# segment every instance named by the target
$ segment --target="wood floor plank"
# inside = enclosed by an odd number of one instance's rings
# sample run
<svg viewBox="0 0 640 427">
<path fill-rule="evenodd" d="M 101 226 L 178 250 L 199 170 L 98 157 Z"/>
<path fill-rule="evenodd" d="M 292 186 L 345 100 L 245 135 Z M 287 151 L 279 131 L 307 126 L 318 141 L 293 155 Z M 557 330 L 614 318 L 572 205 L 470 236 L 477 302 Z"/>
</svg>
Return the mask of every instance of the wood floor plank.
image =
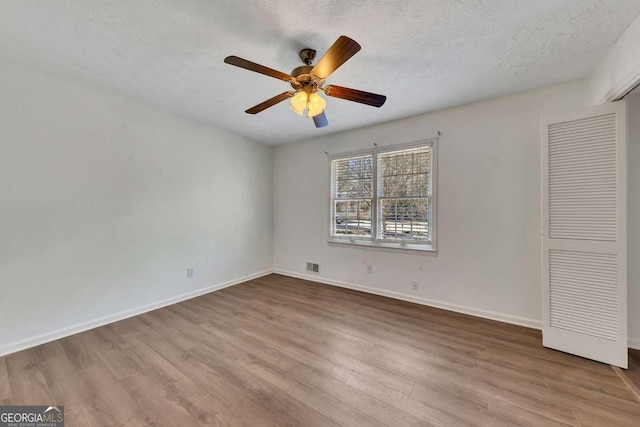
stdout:
<svg viewBox="0 0 640 427">
<path fill-rule="evenodd" d="M 235 378 L 241 383 L 248 393 L 267 406 L 274 416 L 278 416 L 279 425 L 299 425 L 303 423 L 314 426 L 339 425 L 335 421 L 335 414 L 342 413 L 344 404 L 340 403 L 335 407 L 336 413 L 329 414 L 319 409 L 322 405 L 310 405 L 308 400 L 304 399 L 306 393 L 291 392 L 298 389 L 298 384 L 288 381 L 284 388 L 282 374 L 287 371 L 263 361 L 258 355 L 248 354 L 232 345 L 224 349 L 219 346 L 214 349 L 204 346 L 191 350 L 194 357 L 204 364 L 219 369 L 223 369 L 231 376 Z M 281 374 L 274 382 L 273 376 L 256 374 L 257 366 L 265 366 L 272 370 Z M 317 400 L 322 401 L 325 396 L 316 395 Z"/>
<path fill-rule="evenodd" d="M 507 402 L 491 397 L 489 397 L 489 410 L 491 414 L 496 414 L 501 418 L 520 426 L 531 427 L 537 427 L 541 426 L 550 427 L 566 427 L 572 424 L 563 423 L 544 416 L 532 411 L 527 410 L 513 405 Z"/>
<path fill-rule="evenodd" d="M 638 426 L 640 403 L 609 366 L 542 347 L 540 331 L 278 275 L 270 275 L 158 310 L 0 358 L 0 404 L 64 404 L 67 425 L 153 426 L 157 425 L 270 426 L 374 426 L 419 425 L 442 426 Z M 631 352 L 629 375 L 632 379 L 640 363 Z"/>
<path fill-rule="evenodd" d="M 74 426 L 98 426 L 121 425 L 125 425 L 120 423 L 112 424 L 110 423 L 108 418 L 106 419 L 100 418 L 98 414 L 91 409 L 88 409 L 84 407 L 70 406 L 69 408 L 65 407 L 65 425 Z M 141 426 L 150 424 L 137 422 L 135 425 Z"/>
<path fill-rule="evenodd" d="M 213 398 L 210 393 L 204 393 L 201 387 L 192 380 L 178 368 L 146 344 L 142 337 L 129 335 L 127 339 L 128 343 L 127 347 L 128 351 L 152 380 L 169 395 L 193 417 L 203 424 L 210 425 L 225 425 L 225 420 L 231 421 L 228 417 L 228 408 L 224 406 L 222 402 Z"/>
<path fill-rule="evenodd" d="M 190 352 L 193 347 L 188 350 L 184 350 L 176 346 L 163 336 L 154 334 L 148 335 L 146 333 L 140 336 L 141 340 L 173 365 L 183 374 L 200 387 L 200 392 L 207 394 L 226 409 L 218 414 L 218 418 L 230 425 L 252 425 L 279 426 L 278 417 L 267 408 L 262 407 L 266 404 L 261 398 L 269 393 L 260 393 L 254 394 L 238 378 L 230 374 L 227 370 L 209 366 L 196 360 Z"/>
<path fill-rule="evenodd" d="M 256 403 L 271 412 L 279 425 L 295 425 L 301 423 L 306 418 L 308 425 L 318 426 L 334 424 L 329 418 L 314 410 L 287 393 L 286 389 L 281 389 L 272 383 L 250 373 L 246 368 L 246 363 L 257 363 L 261 360 L 259 354 L 250 354 L 228 343 L 222 343 L 214 348 L 199 346 L 189 351 L 193 357 L 204 365 L 223 373 L 234 382 L 244 389 L 245 393 L 253 398 Z"/>
<path fill-rule="evenodd" d="M 37 365 L 31 365 L 28 369 L 9 371 L 9 382 L 11 390 L 11 404 L 18 405 L 32 405 L 47 404 L 56 404 L 50 392 L 44 376 Z M 24 350 L 28 352 L 32 350 Z"/>
<path fill-rule="evenodd" d="M 286 376 L 292 378 L 296 378 L 313 387 L 337 398 L 382 423 L 388 425 L 417 426 L 423 426 L 428 425 L 428 423 L 401 410 L 383 400 L 377 399 L 365 391 L 362 391 L 342 382 L 327 377 L 303 364 L 299 362 L 287 371 Z"/>
<path fill-rule="evenodd" d="M 576 401 L 587 403 L 592 406 L 602 407 L 604 409 L 619 412 L 624 412 L 636 417 L 640 421 L 640 406 L 635 399 L 622 399 L 599 392 L 559 381 L 552 378 L 545 378 L 546 381 L 551 391 L 554 391 L 566 397 L 574 397 Z"/>
<path fill-rule="evenodd" d="M 66 338 L 58 341 L 69 359 L 77 369 L 80 369 L 92 366 L 102 366 L 102 362 L 98 356 L 98 353 L 94 350 L 95 346 L 93 343 L 95 336 L 91 331 L 87 331 Z"/>
<path fill-rule="evenodd" d="M 6 364 L 6 358 L 0 358 L 0 401 L 10 400 L 11 394 L 9 382 L 9 378 L 7 369 Z"/>
<path fill-rule="evenodd" d="M 294 344 L 289 340 L 279 335 L 266 335 L 263 330 L 257 325 L 251 330 L 230 330 L 216 322 L 209 322 L 201 325 L 201 327 L 210 331 L 215 335 L 220 336 L 226 336 L 227 341 L 235 343 L 240 346 L 244 344 L 248 346 L 261 346 L 267 350 L 274 357 L 282 359 L 285 356 L 298 360 L 302 360 L 306 365 L 340 381 L 345 381 L 351 373 L 352 370 Z"/>
<path fill-rule="evenodd" d="M 622 369 L 616 366 L 612 366 L 612 368 L 617 375 L 625 384 L 634 396 L 636 401 L 640 402 L 640 389 L 629 377 Z"/>
<path fill-rule="evenodd" d="M 443 393 L 442 390 L 436 387 L 426 387 L 418 383 L 412 392 L 411 397 L 427 405 L 433 406 L 440 411 L 445 412 L 452 417 L 463 421 L 472 425 L 483 426 L 509 426 L 511 423 L 491 413 L 488 406 L 488 399 L 486 402 L 478 403 L 455 394 Z"/>
<path fill-rule="evenodd" d="M 92 366 L 83 369 L 79 374 L 83 381 L 87 395 L 87 400 L 91 403 L 87 406 L 92 409 L 92 413 L 98 415 L 100 419 L 111 425 L 143 424 L 148 424 L 148 421 L 139 407 L 135 405 L 131 397 L 127 391 L 108 370 L 98 366 Z"/>
<path fill-rule="evenodd" d="M 64 355 L 64 350 L 61 345 L 59 341 L 54 341 L 36 347 L 32 349 L 35 357 L 38 362 L 43 362 L 48 360 L 52 358 L 59 357 Z"/>
<path fill-rule="evenodd" d="M 435 408 L 411 398 L 408 394 L 403 393 L 397 390 L 387 387 L 371 378 L 356 372 L 354 372 L 347 381 L 347 384 L 359 390 L 372 396 L 381 401 L 384 401 L 409 414 L 430 424 Z"/>
<path fill-rule="evenodd" d="M 4 357 L 5 364 L 8 374 L 18 375 L 22 372 L 31 370 L 37 367 L 37 360 L 34 349 L 29 349 L 22 351 L 8 355 Z"/>
<path fill-rule="evenodd" d="M 629 365 L 628 370 L 624 372 L 632 383 L 640 390 L 640 350 L 630 349 L 629 352 Z"/>
<path fill-rule="evenodd" d="M 157 425 L 168 425 L 183 426 L 196 425 L 199 421 L 190 414 L 173 399 L 169 398 L 146 374 L 139 372 L 120 381 L 124 388 L 127 389 L 132 399 L 145 415 L 147 420 L 151 421 Z"/>
<path fill-rule="evenodd" d="M 526 366 L 513 366 L 504 364 L 496 360 L 492 360 L 490 359 L 477 359 L 477 367 L 487 371 L 491 371 L 501 375 L 513 377 L 513 379 L 522 380 L 535 383 L 546 384 L 545 378 L 553 378 L 567 384 L 572 384 L 589 390 L 593 390 L 607 395 L 629 400 L 630 396 L 628 392 L 625 388 L 621 387 L 619 382 L 607 380 L 603 381 L 599 378 L 577 376 L 561 373 L 552 373 L 546 372 L 542 373 L 530 369 Z"/>
<path fill-rule="evenodd" d="M 39 369 L 42 373 L 47 385 L 53 400 L 51 404 L 60 404 L 64 400 L 64 404 L 70 407 L 75 407 L 90 406 L 90 401 L 87 399 L 89 395 L 86 389 L 85 383 L 81 377 L 80 377 L 66 355 L 63 354 L 57 357 L 51 358 L 39 363 Z"/>
<path fill-rule="evenodd" d="M 580 427 L 608 427 L 612 426 L 619 427 L 638 427 L 638 417 L 629 417 L 628 415 L 598 408 L 584 408 L 582 409 L 573 411 Z"/>
<path fill-rule="evenodd" d="M 266 336 L 277 337 L 281 341 L 285 341 L 272 346 L 273 351 L 282 348 L 299 353 L 298 357 L 302 357 L 306 364 L 316 360 L 315 368 L 341 371 L 339 375 L 356 368 L 361 372 L 367 372 L 380 380 L 391 384 L 395 387 L 402 390 L 413 386 L 412 382 L 379 369 L 374 366 L 364 364 L 356 358 L 334 348 L 328 343 L 306 338 L 306 334 L 292 330 L 288 333 L 284 333 L 262 330 L 262 322 L 253 325 L 244 323 L 244 320 L 235 320 L 235 323 L 247 326 L 236 331 L 225 331 L 218 328 L 214 333 L 228 340 L 233 340 L 242 345 L 243 341 L 247 340 L 247 335 L 251 335 L 251 339 L 262 339 Z M 214 328 L 214 321 L 200 326 L 206 329 Z M 285 326 L 279 325 L 278 330 L 288 330 Z M 215 324 L 219 325 L 218 319 Z M 242 339 L 238 336 L 243 334 Z M 319 366 L 324 364 L 324 368 Z"/>
<path fill-rule="evenodd" d="M 296 379 L 286 376 L 283 371 L 275 370 L 264 364 L 255 364 L 245 363 L 244 367 L 247 371 L 268 381 L 276 385 L 283 390 L 287 390 L 289 394 L 302 402 L 316 411 L 330 418 L 340 425 L 359 426 L 383 426 L 384 424 L 376 420 L 367 414 L 351 406 L 345 402 L 337 398 L 331 394 L 325 393 Z"/>
<path fill-rule="evenodd" d="M 363 359 L 367 360 L 376 355 L 366 354 L 366 349 L 356 348 L 347 349 L 338 347 L 332 347 L 330 342 L 325 342 L 317 343 L 307 339 L 303 335 L 297 334 L 295 330 L 291 330 L 291 334 L 288 334 L 290 342 L 311 352 L 321 355 L 334 362 L 370 375 L 389 383 L 394 384 L 397 389 L 402 390 L 407 387 L 412 388 L 411 381 L 401 377 L 392 374 L 387 370 L 384 369 L 390 364 L 395 362 L 387 360 L 378 364 L 366 363 L 362 363 Z M 286 326 L 279 325 L 280 328 L 287 329 Z"/>
<path fill-rule="evenodd" d="M 243 351 L 248 363 L 252 364 L 263 363 L 273 370 L 280 370 L 284 376 L 294 379 L 325 393 L 332 395 L 380 422 L 387 424 L 394 421 L 404 425 L 424 425 L 421 421 L 387 404 L 348 386 L 343 382 L 321 372 L 302 362 L 285 355 L 281 355 L 281 363 L 274 364 L 265 361 L 262 355 L 267 347 L 256 341 L 253 348 L 235 345 L 240 352 L 229 349 L 228 357 L 232 360 L 243 356 Z M 215 349 L 220 351 L 220 346 Z"/>
</svg>

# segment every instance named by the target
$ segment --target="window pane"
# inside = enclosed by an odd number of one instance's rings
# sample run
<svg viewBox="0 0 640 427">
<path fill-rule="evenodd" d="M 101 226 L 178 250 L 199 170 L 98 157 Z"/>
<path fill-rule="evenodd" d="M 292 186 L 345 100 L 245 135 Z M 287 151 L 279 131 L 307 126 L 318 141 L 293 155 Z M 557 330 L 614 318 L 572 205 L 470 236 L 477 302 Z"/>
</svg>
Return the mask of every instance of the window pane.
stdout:
<svg viewBox="0 0 640 427">
<path fill-rule="evenodd" d="M 341 199 L 372 198 L 373 186 L 373 157 L 371 155 L 332 160 L 332 174 L 333 198 Z"/>
<path fill-rule="evenodd" d="M 367 179 L 358 179 L 338 180 L 336 183 L 337 187 L 336 192 L 336 198 L 341 199 L 372 198 L 372 182 L 371 177 Z"/>
<path fill-rule="evenodd" d="M 413 198 L 409 199 L 395 198 L 383 199 L 379 201 L 378 220 L 379 225 L 378 238 L 384 240 L 419 240 L 430 241 L 430 198 Z"/>
<path fill-rule="evenodd" d="M 378 214 L 377 235 L 378 240 L 395 241 L 409 240 L 429 242 L 431 238 L 431 169 L 431 147 L 426 146 L 387 152 L 379 154 L 377 159 L 378 175 L 378 189 L 377 210 Z"/>
<path fill-rule="evenodd" d="M 357 236 L 371 236 L 371 200 L 359 200 L 355 201 L 334 201 L 334 218 L 335 222 L 334 227 L 334 234 L 338 235 Z"/>
<path fill-rule="evenodd" d="M 372 234 L 372 226 L 371 222 L 373 198 L 373 155 L 370 154 L 332 160 L 332 235 L 337 236 L 370 238 Z"/>
<path fill-rule="evenodd" d="M 430 185 L 429 181 L 431 164 L 430 147 L 416 148 L 383 153 L 378 155 L 378 192 L 380 197 L 399 197 L 428 196 Z"/>
</svg>

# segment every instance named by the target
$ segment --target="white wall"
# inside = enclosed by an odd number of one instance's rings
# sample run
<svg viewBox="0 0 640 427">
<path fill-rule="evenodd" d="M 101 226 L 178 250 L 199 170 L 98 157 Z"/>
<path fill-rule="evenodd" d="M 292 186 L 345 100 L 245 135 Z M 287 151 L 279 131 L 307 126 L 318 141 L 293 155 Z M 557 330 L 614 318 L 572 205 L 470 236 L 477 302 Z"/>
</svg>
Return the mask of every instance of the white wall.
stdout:
<svg viewBox="0 0 640 427">
<path fill-rule="evenodd" d="M 0 77 L 0 355 L 71 331 L 78 325 L 94 325 L 93 321 L 183 295 L 269 269 L 271 265 L 272 148 L 223 131 L 170 115 L 138 101 L 24 69 L 14 64 L 1 64 Z M 186 267 L 195 267 L 195 278 L 186 278 Z"/>
<path fill-rule="evenodd" d="M 628 170 L 629 179 L 628 196 L 628 261 L 628 293 L 629 335 L 629 345 L 640 350 L 640 93 L 630 98 L 629 109 L 629 142 L 628 153 L 629 157 Z"/>
<path fill-rule="evenodd" d="M 430 303 L 536 327 L 541 321 L 540 156 L 540 116 L 571 110 L 588 105 L 588 95 L 584 80 L 559 85 L 329 136 L 276 147 L 274 151 L 274 268 L 294 274 L 305 274 L 306 260 L 320 263 L 319 279 L 347 283 L 420 298 Z M 392 253 L 348 247 L 336 247 L 327 245 L 328 221 L 329 164 L 324 152 L 337 153 L 370 147 L 374 141 L 381 146 L 414 141 L 435 136 L 439 129 L 443 134 L 439 142 L 438 175 L 438 256 Z M 411 290 L 411 281 L 419 281 L 421 289 L 418 293 Z M 365 264 L 373 264 L 373 274 L 367 274 Z"/>
<path fill-rule="evenodd" d="M 626 88 L 632 87 L 632 83 L 637 81 L 640 76 L 640 16 L 638 16 L 619 38 L 616 43 L 612 46 L 598 66 L 592 72 L 588 79 L 591 102 L 594 104 L 601 104 L 608 100 L 615 95 L 624 95 L 620 91 Z"/>
</svg>

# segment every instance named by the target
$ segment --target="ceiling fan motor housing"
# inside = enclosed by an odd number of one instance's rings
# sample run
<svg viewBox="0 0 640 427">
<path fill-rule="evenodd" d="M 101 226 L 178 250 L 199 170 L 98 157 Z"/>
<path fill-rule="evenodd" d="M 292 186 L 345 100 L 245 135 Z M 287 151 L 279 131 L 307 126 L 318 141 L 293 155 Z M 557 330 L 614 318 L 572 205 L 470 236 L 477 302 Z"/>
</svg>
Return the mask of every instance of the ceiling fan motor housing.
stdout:
<svg viewBox="0 0 640 427">
<path fill-rule="evenodd" d="M 294 78 L 291 83 L 292 87 L 297 90 L 303 90 L 309 92 L 316 92 L 318 88 L 322 86 L 324 79 L 320 79 L 311 73 L 314 67 L 311 65 L 304 65 L 294 69 L 291 73 L 291 76 Z"/>
</svg>

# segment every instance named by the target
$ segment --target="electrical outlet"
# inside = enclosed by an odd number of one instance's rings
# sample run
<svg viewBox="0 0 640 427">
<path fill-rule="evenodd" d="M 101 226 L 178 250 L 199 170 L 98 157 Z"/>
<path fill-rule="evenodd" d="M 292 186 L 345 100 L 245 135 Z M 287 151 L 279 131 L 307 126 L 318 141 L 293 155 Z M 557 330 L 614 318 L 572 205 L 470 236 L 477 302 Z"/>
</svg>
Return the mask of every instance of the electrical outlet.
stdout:
<svg viewBox="0 0 640 427">
<path fill-rule="evenodd" d="M 373 266 L 371 265 L 367 265 L 367 272 L 368 274 L 372 274 L 373 272 Z"/>
<path fill-rule="evenodd" d="M 414 291 L 418 291 L 419 289 L 419 282 L 415 281 L 412 284 L 412 288 Z"/>
<path fill-rule="evenodd" d="M 190 267 L 192 268 L 187 268 L 187 277 L 190 278 L 194 277 L 194 268 Z"/>
</svg>

